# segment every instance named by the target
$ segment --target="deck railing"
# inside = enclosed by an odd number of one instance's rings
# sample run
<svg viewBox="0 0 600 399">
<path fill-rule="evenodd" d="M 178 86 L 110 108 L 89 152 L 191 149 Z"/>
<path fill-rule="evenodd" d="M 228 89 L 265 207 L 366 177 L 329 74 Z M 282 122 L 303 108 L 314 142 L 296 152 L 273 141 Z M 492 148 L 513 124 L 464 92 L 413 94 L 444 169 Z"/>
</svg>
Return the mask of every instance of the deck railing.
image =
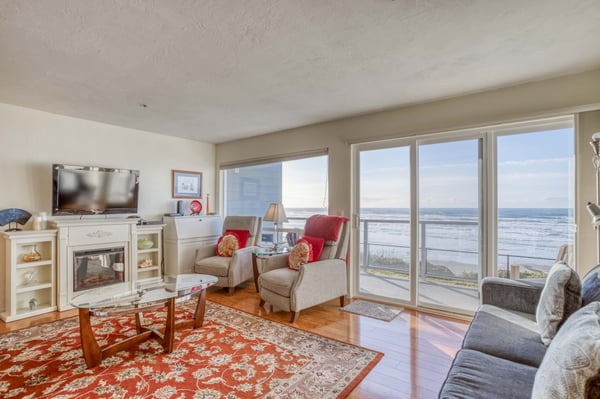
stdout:
<svg viewBox="0 0 600 399">
<path fill-rule="evenodd" d="M 435 225 L 464 226 L 472 226 L 478 229 L 479 223 L 475 221 L 419 221 L 419 233 L 421 246 L 419 250 L 419 276 L 424 277 L 429 277 L 441 279 L 463 281 L 477 281 L 480 276 L 478 270 L 482 269 L 477 264 L 473 264 L 475 274 L 465 276 L 453 276 L 433 270 L 431 261 L 433 253 L 463 254 L 473 256 L 478 256 L 479 252 L 456 249 L 438 248 L 429 246 L 427 242 L 427 232 L 429 227 Z M 385 242 L 377 242 L 370 239 L 370 226 L 375 223 L 382 224 L 409 224 L 409 220 L 397 220 L 365 218 L 360 220 L 362 229 L 360 259 L 360 265 L 367 274 L 370 268 L 379 270 L 409 274 L 408 268 L 409 260 L 407 255 L 406 268 L 399 264 L 392 265 L 376 264 L 371 264 L 372 247 L 377 247 L 410 250 L 409 246 Z M 554 258 L 528 256 L 511 253 L 498 253 L 498 272 L 506 277 L 514 276 L 515 260 L 526 260 L 524 262 L 539 261 L 526 266 L 534 267 L 541 261 L 545 263 L 547 260 L 549 268 Z M 295 217 L 288 217 L 290 227 L 303 227 L 307 218 Z M 395 256 L 387 259 L 394 260 Z"/>
</svg>

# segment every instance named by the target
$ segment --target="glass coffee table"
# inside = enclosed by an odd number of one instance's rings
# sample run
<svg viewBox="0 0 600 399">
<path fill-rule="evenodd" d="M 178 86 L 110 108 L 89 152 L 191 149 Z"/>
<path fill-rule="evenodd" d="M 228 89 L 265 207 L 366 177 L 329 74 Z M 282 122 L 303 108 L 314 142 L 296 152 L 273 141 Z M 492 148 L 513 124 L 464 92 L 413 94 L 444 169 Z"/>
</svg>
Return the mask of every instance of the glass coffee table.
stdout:
<svg viewBox="0 0 600 399">
<path fill-rule="evenodd" d="M 99 365 L 103 359 L 131 346 L 151 338 L 157 339 L 164 349 L 165 353 L 171 353 L 173 349 L 174 333 L 176 329 L 192 327 L 197 329 L 203 325 L 206 300 L 206 288 L 215 284 L 218 279 L 214 276 L 199 274 L 183 274 L 174 276 L 165 276 L 162 281 L 145 285 L 127 282 L 90 290 L 76 297 L 71 301 L 71 305 L 79 309 L 80 330 L 82 347 L 86 363 L 89 368 Z M 105 348 L 100 347 L 93 333 L 91 322 L 91 316 L 102 317 L 110 317 L 135 314 L 136 328 L 137 335 L 125 339 Z M 144 326 L 142 312 L 163 308 L 167 307 L 167 312 L 164 333 Z M 175 323 L 175 303 L 189 299 L 195 296 L 198 298 L 193 319 Z"/>
</svg>

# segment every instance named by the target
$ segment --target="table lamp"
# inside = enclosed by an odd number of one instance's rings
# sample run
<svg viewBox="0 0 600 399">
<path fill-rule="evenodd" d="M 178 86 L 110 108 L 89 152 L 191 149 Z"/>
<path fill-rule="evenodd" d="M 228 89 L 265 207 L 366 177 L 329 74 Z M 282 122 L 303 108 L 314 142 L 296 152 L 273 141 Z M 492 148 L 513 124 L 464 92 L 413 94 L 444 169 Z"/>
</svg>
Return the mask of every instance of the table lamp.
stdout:
<svg viewBox="0 0 600 399">
<path fill-rule="evenodd" d="M 274 226 L 273 250 L 275 253 L 278 249 L 278 227 L 279 223 L 287 222 L 288 221 L 283 204 L 277 203 L 271 203 L 263 219 L 265 221 L 273 222 Z"/>
</svg>

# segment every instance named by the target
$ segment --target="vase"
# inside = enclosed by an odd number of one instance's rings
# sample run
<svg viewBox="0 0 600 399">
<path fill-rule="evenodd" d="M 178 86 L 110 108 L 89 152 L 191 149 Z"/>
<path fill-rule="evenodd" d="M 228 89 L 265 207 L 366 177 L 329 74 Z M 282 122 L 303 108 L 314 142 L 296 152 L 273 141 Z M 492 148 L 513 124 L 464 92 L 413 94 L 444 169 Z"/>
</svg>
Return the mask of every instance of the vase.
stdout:
<svg viewBox="0 0 600 399">
<path fill-rule="evenodd" d="M 137 245 L 138 245 L 138 249 L 149 249 L 153 247 L 154 246 L 154 242 L 148 238 L 144 237 L 139 239 Z"/>
</svg>

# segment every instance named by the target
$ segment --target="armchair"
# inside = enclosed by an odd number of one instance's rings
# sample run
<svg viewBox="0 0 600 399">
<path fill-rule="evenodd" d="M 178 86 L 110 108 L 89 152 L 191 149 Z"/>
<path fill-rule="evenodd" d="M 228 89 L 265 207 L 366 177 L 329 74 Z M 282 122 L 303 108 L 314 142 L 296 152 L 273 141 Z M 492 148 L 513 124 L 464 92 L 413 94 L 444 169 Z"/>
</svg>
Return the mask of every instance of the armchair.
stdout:
<svg viewBox="0 0 600 399">
<path fill-rule="evenodd" d="M 288 255 L 274 255 L 263 260 L 262 271 L 258 279 L 258 284 L 262 307 L 265 303 L 270 306 L 285 311 L 292 312 L 291 319 L 292 323 L 297 321 L 301 310 L 311 307 L 338 297 L 340 298 L 340 306 L 345 306 L 347 291 L 347 269 L 346 260 L 350 225 L 347 219 L 334 216 L 314 215 L 307 220 L 305 228 L 305 235 L 319 237 L 325 239 L 323 250 L 319 260 L 302 265 L 299 270 L 288 269 Z"/>
<path fill-rule="evenodd" d="M 260 243 L 262 227 L 262 220 L 260 217 L 248 216 L 227 216 L 224 221 L 223 226 L 223 234 L 228 230 L 249 230 L 249 235 L 246 247 L 236 250 L 232 257 L 216 256 L 216 244 L 200 248 L 196 250 L 196 255 L 194 269 L 196 273 L 206 274 L 216 276 L 218 280 L 215 285 L 221 287 L 228 287 L 229 291 L 229 296 L 233 294 L 236 286 L 253 277 L 252 260 L 252 252 L 255 246 Z"/>
</svg>

